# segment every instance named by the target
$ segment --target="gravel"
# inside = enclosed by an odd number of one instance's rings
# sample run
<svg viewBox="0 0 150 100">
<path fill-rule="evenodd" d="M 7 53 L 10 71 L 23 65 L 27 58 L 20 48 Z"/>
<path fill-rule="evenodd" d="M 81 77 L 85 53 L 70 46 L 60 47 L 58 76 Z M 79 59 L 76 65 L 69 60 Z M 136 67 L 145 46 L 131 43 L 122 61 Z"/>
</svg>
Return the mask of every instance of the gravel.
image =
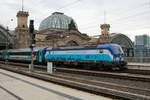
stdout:
<svg viewBox="0 0 150 100">
<path fill-rule="evenodd" d="M 82 78 L 92 80 L 100 81 L 105 82 L 112 83 L 120 85 L 123 85 L 135 88 L 145 89 L 149 89 L 150 91 L 150 82 L 144 82 L 132 80 L 120 79 L 115 78 L 103 77 L 88 76 L 82 75 L 73 74 L 67 73 L 57 72 L 55 73 L 59 75 L 60 74 L 66 75 L 64 76 L 69 76 Z"/>
</svg>

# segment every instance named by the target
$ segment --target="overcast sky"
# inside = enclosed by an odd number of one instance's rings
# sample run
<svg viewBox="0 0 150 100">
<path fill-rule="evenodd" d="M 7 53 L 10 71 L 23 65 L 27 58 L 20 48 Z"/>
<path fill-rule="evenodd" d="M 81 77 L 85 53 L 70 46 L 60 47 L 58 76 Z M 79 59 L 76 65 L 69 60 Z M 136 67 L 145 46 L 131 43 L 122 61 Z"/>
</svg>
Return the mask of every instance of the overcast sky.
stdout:
<svg viewBox="0 0 150 100">
<path fill-rule="evenodd" d="M 29 15 L 30 13 L 29 19 L 34 19 L 35 21 L 35 28 L 38 29 L 40 22 L 45 18 L 51 15 L 52 13 L 57 11 L 62 12 L 66 15 L 72 17 L 76 22 L 78 26 L 79 31 L 83 33 L 86 33 L 91 36 L 98 35 L 100 34 L 100 24 L 104 24 L 104 11 L 105 13 L 105 22 L 111 25 L 110 31 L 111 33 L 115 32 L 118 33 L 122 33 L 126 35 L 132 39 L 133 41 L 135 35 L 146 34 L 150 35 L 150 0 L 24 0 L 24 10 L 29 12 Z M 0 0 L 0 24 L 4 26 L 9 26 L 9 28 L 13 30 L 16 26 L 16 14 L 22 7 L 22 0 Z"/>
</svg>

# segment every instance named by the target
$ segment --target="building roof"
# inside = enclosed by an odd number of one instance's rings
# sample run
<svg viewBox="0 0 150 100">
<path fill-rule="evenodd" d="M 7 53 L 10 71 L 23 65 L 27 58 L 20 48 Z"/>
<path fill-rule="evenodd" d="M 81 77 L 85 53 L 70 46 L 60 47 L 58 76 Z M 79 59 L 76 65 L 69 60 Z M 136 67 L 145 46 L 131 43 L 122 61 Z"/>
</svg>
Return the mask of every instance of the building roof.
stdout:
<svg viewBox="0 0 150 100">
<path fill-rule="evenodd" d="M 134 46 L 134 45 L 130 38 L 123 34 L 119 33 L 111 33 L 111 43 L 115 43 L 121 45 L 123 47 L 133 48 Z"/>
<path fill-rule="evenodd" d="M 69 27 L 68 27 L 71 21 L 73 21 L 75 25 L 75 26 L 77 30 L 77 25 L 73 19 L 70 17 L 63 14 L 65 13 L 57 12 L 53 12 L 55 13 L 51 13 L 53 14 L 49 16 L 43 20 L 40 24 L 39 28 L 40 32 L 42 30 L 50 29 L 48 28 L 55 29 L 69 29 Z"/>
<path fill-rule="evenodd" d="M 121 47 L 129 48 L 133 48 L 134 47 L 133 43 L 130 38 L 129 39 L 126 35 L 119 33 L 111 33 L 110 35 L 111 39 L 111 43 L 115 43 L 121 45 Z M 92 37 L 90 41 L 88 42 L 92 44 L 93 44 L 97 43 L 98 39 L 99 38 L 94 38 Z"/>
<path fill-rule="evenodd" d="M 12 42 L 12 39 L 10 34 L 7 29 L 5 29 L 1 24 L 0 27 L 0 49 L 2 49 L 2 46 L 5 46 L 9 44 L 9 46 Z"/>
</svg>

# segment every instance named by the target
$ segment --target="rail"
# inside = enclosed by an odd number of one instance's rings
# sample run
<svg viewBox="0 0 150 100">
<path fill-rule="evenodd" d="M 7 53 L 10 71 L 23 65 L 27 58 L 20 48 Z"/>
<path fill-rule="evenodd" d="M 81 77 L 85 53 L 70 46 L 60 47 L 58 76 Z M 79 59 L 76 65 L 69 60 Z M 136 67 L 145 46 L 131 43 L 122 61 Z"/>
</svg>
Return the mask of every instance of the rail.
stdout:
<svg viewBox="0 0 150 100">
<path fill-rule="evenodd" d="M 104 82 L 99 80 L 90 80 L 87 78 L 84 77 L 87 76 L 88 77 L 90 77 L 90 75 L 95 75 L 97 78 L 99 74 L 99 77 L 105 76 L 106 77 L 119 78 L 123 77 L 124 80 L 130 80 L 139 81 L 150 82 L 150 81 L 145 81 L 150 79 L 146 77 L 147 78 L 146 80 L 141 76 L 137 78 L 141 78 L 139 80 L 135 79 L 138 77 L 136 76 L 121 74 L 120 76 L 119 73 L 113 73 L 113 75 L 109 72 L 101 72 L 87 71 L 83 71 L 75 69 L 64 69 L 58 70 L 58 69 L 56 70 L 60 72 L 58 74 L 57 72 L 54 74 L 48 74 L 44 71 L 36 70 L 33 72 L 28 72 L 27 68 L 20 68 L 19 66 L 7 65 L 1 64 L 0 67 L 1 68 L 11 71 L 26 75 L 40 79 L 50 82 L 51 82 L 63 85 L 86 91 L 97 94 L 110 96 L 113 98 L 133 99 L 143 99 L 145 100 L 150 99 L 150 92 L 148 89 L 144 89 L 136 87 L 137 88 L 133 87 L 124 85 L 120 85 L 108 82 Z M 76 75 L 85 75 L 82 77 L 80 77 Z M 67 75 L 69 73 L 65 74 L 64 73 L 69 72 L 72 74 Z M 73 74 L 76 76 L 74 76 L 70 75 Z M 64 70 L 68 70 L 66 71 L 64 72 Z M 89 74 L 90 73 L 92 74 Z M 117 77 L 118 76 L 120 77 Z"/>
</svg>

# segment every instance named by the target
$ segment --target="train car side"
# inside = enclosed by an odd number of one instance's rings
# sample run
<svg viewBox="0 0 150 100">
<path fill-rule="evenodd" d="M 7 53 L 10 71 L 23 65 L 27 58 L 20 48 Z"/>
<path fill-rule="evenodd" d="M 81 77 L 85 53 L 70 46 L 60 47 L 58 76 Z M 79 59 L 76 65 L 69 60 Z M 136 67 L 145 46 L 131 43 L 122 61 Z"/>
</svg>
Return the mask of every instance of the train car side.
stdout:
<svg viewBox="0 0 150 100">
<path fill-rule="evenodd" d="M 29 48 L 25 48 L 23 49 L 16 49 L 2 50 L 0 52 L 0 60 L 17 61 L 16 62 L 20 61 L 18 62 L 21 62 L 30 63 L 32 58 L 31 55 L 31 49 Z M 45 59 L 43 51 L 43 48 L 34 48 L 34 59 L 33 59 L 35 63 L 42 63 L 46 60 L 43 59 Z"/>
<path fill-rule="evenodd" d="M 60 50 L 49 50 L 47 54 L 46 55 L 47 60 L 52 61 L 70 61 L 85 62 L 94 62 L 105 61 L 109 61 L 109 62 L 113 61 L 113 57 L 110 52 L 106 49 L 100 49 L 102 50 L 95 48 L 82 48 L 74 50 L 74 47 L 73 49 L 67 50 L 66 49 Z M 103 51 L 103 53 L 100 53 L 100 51 Z"/>
<path fill-rule="evenodd" d="M 87 47 L 89 48 L 80 47 L 82 48 L 65 48 L 51 49 L 47 49 L 46 57 L 45 55 L 47 61 L 56 62 L 77 62 L 79 64 L 84 63 L 88 66 L 90 64 L 99 67 L 103 67 L 107 68 L 108 66 L 108 68 L 115 67 L 120 67 L 120 68 L 125 65 L 121 64 L 123 65 L 119 65 L 124 62 L 123 59 L 123 53 L 120 47 L 120 46 L 113 44 L 107 44 L 109 45 L 105 44 L 107 45 L 98 45 L 97 47 L 91 48 Z"/>
</svg>

